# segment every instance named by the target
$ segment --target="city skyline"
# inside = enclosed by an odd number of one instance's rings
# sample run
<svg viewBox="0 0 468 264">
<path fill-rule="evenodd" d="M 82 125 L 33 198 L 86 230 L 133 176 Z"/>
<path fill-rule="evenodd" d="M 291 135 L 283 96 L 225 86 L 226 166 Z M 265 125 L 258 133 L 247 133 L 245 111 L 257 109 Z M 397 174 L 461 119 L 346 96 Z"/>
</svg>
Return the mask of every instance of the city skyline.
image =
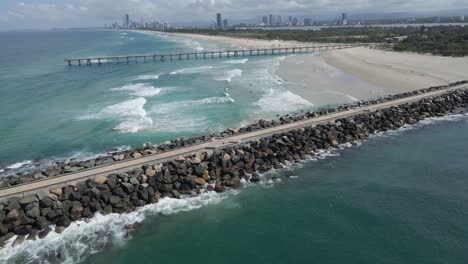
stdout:
<svg viewBox="0 0 468 264">
<path fill-rule="evenodd" d="M 263 14 L 276 14 L 283 17 L 283 22 L 289 21 L 288 16 L 293 16 L 301 19 L 310 17 L 314 20 L 333 19 L 340 19 L 340 14 L 344 12 L 351 14 L 380 13 L 383 9 L 388 14 L 403 12 L 414 10 L 421 13 L 434 13 L 440 10 L 452 10 L 454 14 L 459 16 L 468 14 L 468 3 L 459 0 L 441 1 L 427 1 L 417 0 L 404 2 L 396 4 L 391 0 L 383 1 L 371 0 L 367 1 L 357 0 L 351 0 L 341 4 L 331 0 L 323 1 L 313 0 L 305 1 L 275 0 L 271 1 L 263 0 L 252 2 L 245 0 L 232 1 L 206 0 L 176 0 L 169 3 L 159 0 L 65 0 L 61 1 L 53 0 L 3 0 L 0 4 L 0 30 L 30 28 L 81 27 L 100 26 L 122 20 L 122 14 L 129 14 L 138 20 L 153 21 L 166 21 L 172 24 L 187 25 L 208 25 L 214 22 L 213 14 L 222 13 L 227 17 L 236 18 L 237 21 L 252 21 L 262 19 Z"/>
</svg>

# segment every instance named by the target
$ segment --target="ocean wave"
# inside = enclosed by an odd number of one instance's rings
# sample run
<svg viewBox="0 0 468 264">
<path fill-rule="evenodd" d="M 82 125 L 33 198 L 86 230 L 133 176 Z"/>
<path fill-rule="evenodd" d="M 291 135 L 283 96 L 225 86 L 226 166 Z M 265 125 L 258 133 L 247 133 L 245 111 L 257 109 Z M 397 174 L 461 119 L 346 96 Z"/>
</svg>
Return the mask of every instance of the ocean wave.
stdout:
<svg viewBox="0 0 468 264">
<path fill-rule="evenodd" d="M 51 263 L 79 263 L 83 261 L 88 257 L 98 252 L 111 245 L 119 245 L 129 239 L 132 231 L 132 227 L 139 224 L 149 217 L 169 215 L 181 212 L 194 210 L 205 206 L 219 203 L 226 198 L 236 194 L 238 192 L 233 190 L 220 194 L 213 192 L 204 193 L 198 196 L 181 199 L 165 198 L 160 200 L 158 203 L 145 206 L 132 213 L 122 214 L 97 215 L 88 222 L 82 221 L 74 222 L 60 234 L 52 232 L 43 239 L 33 241 L 28 239 L 18 246 L 13 247 L 12 244 L 15 238 L 12 238 L 0 251 L 0 262 L 5 263 L 42 263 L 46 264 Z"/>
<path fill-rule="evenodd" d="M 225 72 L 224 72 L 223 76 L 215 78 L 215 80 L 220 81 L 224 81 L 231 82 L 233 78 L 242 76 L 242 72 L 244 72 L 240 69 L 232 69 L 234 70 L 229 70 Z"/>
<path fill-rule="evenodd" d="M 155 74 L 151 75 L 141 75 L 134 79 L 135 80 L 154 80 L 159 79 L 160 75 L 158 74 Z"/>
<path fill-rule="evenodd" d="M 163 90 L 159 88 L 155 88 L 154 86 L 148 84 L 142 83 L 137 83 L 135 84 L 125 85 L 121 87 L 116 88 L 112 88 L 111 91 L 132 91 L 131 95 L 133 95 L 143 97 L 151 97 L 159 94 L 159 93 Z"/>
<path fill-rule="evenodd" d="M 70 161 L 74 161 L 78 162 L 105 156 L 109 156 L 111 152 L 118 152 L 126 150 L 131 149 L 131 146 L 125 145 L 123 146 L 116 147 L 109 151 L 102 152 L 96 153 L 84 151 L 76 151 L 66 156 L 57 156 L 32 162 L 32 161 L 27 162 L 27 161 L 20 162 L 10 165 L 5 166 L 3 169 L 0 169 L 0 178 L 9 176 L 14 175 L 18 173 L 29 173 L 35 171 L 41 170 L 48 167 L 52 166 L 57 163 L 69 163 Z M 22 164 L 21 167 L 17 165 Z"/>
<path fill-rule="evenodd" d="M 181 74 L 192 74 L 205 72 L 211 69 L 213 69 L 213 66 L 200 66 L 202 67 L 185 68 L 174 71 L 170 73 L 170 75 Z"/>
<path fill-rule="evenodd" d="M 253 104 L 260 109 L 260 111 L 268 113 L 289 113 L 300 110 L 305 109 L 309 109 L 314 106 L 313 104 L 300 96 L 293 93 L 289 91 L 275 88 L 272 88 L 266 92 L 258 101 Z"/>
<path fill-rule="evenodd" d="M 222 63 L 229 64 L 244 64 L 249 61 L 247 60 L 249 59 L 242 59 L 238 60 L 229 60 Z"/>
<path fill-rule="evenodd" d="M 81 117 L 81 119 L 116 119 L 122 122 L 113 128 L 123 133 L 133 133 L 137 132 L 141 130 L 148 129 L 153 125 L 152 119 L 147 116 L 147 111 L 143 108 L 147 101 L 144 97 L 139 97 L 139 98 L 127 100 L 123 102 L 108 106 L 103 109 L 97 113 L 88 115 Z"/>
<path fill-rule="evenodd" d="M 30 160 L 26 160 L 24 161 L 18 162 L 13 164 L 6 167 L 8 169 L 18 169 L 24 166 L 29 165 L 33 162 Z"/>
</svg>

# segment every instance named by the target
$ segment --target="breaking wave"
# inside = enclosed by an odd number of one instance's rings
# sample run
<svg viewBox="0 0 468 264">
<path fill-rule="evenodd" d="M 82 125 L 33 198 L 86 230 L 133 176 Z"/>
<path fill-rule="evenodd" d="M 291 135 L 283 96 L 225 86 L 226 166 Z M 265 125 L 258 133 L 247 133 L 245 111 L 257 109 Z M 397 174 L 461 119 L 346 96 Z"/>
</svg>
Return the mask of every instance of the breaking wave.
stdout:
<svg viewBox="0 0 468 264">
<path fill-rule="evenodd" d="M 247 60 L 249 59 L 243 59 L 239 60 L 229 60 L 222 63 L 229 64 L 244 64 L 249 61 Z"/>
<path fill-rule="evenodd" d="M 213 69 L 213 66 L 200 66 L 202 67 L 186 68 L 180 69 L 172 72 L 170 73 L 171 75 L 180 74 L 193 74 L 198 73 L 205 72 L 211 69 Z"/>
<path fill-rule="evenodd" d="M 159 94 L 159 93 L 163 90 L 159 88 L 155 88 L 154 86 L 148 84 L 142 83 L 137 83 L 135 84 L 131 84 L 116 88 L 112 88 L 111 91 L 131 91 L 130 95 L 133 95 L 143 97 L 151 97 Z"/>
<path fill-rule="evenodd" d="M 150 128 L 153 124 L 152 119 L 147 116 L 147 111 L 143 108 L 147 101 L 144 97 L 140 97 L 135 99 L 131 99 L 123 102 L 108 106 L 101 110 L 100 112 L 82 117 L 82 119 L 115 119 L 121 122 L 113 128 L 123 133 L 134 133 L 146 129 Z"/>
<path fill-rule="evenodd" d="M 242 70 L 240 69 L 232 69 L 234 70 L 229 70 L 225 72 L 223 76 L 215 78 L 215 80 L 220 81 L 224 81 L 231 82 L 233 78 L 242 76 Z"/>
<path fill-rule="evenodd" d="M 204 193 L 198 196 L 181 199 L 165 198 L 160 200 L 158 203 L 145 206 L 134 212 L 126 214 L 97 215 L 88 223 L 84 221 L 73 222 L 62 234 L 58 234 L 52 231 L 48 236 L 43 239 L 33 241 L 28 239 L 18 246 L 13 247 L 12 244 L 15 238 L 12 238 L 0 251 L 0 262 L 5 263 L 41 263 L 45 264 L 54 263 L 80 263 L 90 256 L 97 253 L 111 245 L 118 245 L 130 239 L 133 231 L 135 227 L 149 217 L 169 215 L 181 212 L 194 210 L 210 204 L 216 204 L 228 197 L 238 192 L 236 191 L 230 191 L 220 194 L 213 192 Z"/>
</svg>

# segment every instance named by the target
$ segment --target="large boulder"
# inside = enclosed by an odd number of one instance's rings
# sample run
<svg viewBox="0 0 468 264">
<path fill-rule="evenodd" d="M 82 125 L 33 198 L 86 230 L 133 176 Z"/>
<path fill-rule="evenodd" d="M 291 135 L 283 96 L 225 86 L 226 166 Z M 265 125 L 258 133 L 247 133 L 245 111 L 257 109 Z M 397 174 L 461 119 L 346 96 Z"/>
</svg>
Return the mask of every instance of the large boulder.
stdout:
<svg viewBox="0 0 468 264">
<path fill-rule="evenodd" d="M 31 203 L 36 202 L 38 202 L 38 198 L 34 195 L 31 195 L 24 197 L 19 200 L 20 205 L 24 206 Z"/>
</svg>

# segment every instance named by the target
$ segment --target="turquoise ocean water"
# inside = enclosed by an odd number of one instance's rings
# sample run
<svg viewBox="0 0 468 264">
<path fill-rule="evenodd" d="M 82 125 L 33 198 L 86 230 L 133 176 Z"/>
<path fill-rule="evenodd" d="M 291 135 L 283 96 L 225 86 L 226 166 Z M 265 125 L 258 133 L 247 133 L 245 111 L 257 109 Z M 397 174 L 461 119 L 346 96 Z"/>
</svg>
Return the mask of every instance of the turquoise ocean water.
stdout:
<svg viewBox="0 0 468 264">
<path fill-rule="evenodd" d="M 7 40 L 0 43 L 0 141 L 0 167 L 18 166 L 29 161 L 48 160 L 59 158 L 84 157 L 122 146 L 139 146 L 146 142 L 158 143 L 178 137 L 205 134 L 231 127 L 237 127 L 259 118 L 272 118 L 278 113 L 285 113 L 314 106 L 309 102 L 283 88 L 280 79 L 273 73 L 283 57 L 237 58 L 218 60 L 179 61 L 164 63 L 146 63 L 96 66 L 90 67 L 67 67 L 63 59 L 67 57 L 173 52 L 179 49 L 190 50 L 226 49 L 226 45 L 197 41 L 169 36 L 155 36 L 132 32 L 102 31 L 53 31 L 40 32 L 0 33 L 1 38 Z"/>
<path fill-rule="evenodd" d="M 327 153 L 323 159 L 311 160 L 275 173 L 280 180 L 263 182 L 259 185 L 244 184 L 241 190 L 219 194 L 211 193 L 183 200 L 166 199 L 131 214 L 98 216 L 89 223 L 79 222 L 66 229 L 62 235 L 52 234 L 40 241 L 27 241 L 17 247 L 0 249 L 0 262 L 11 263 L 154 263 L 158 262 L 225 263 L 464 263 L 468 260 L 468 210 L 467 119 L 464 115 L 428 121 L 400 132 L 379 135 L 358 145 Z M 164 141 L 175 137 L 199 134 L 239 125 L 260 118 L 315 107 L 289 90 L 273 72 L 283 57 L 272 57 L 147 64 L 68 68 L 62 61 L 64 57 L 169 51 L 179 48 L 203 49 L 223 48 L 222 45 L 171 37 L 107 31 L 66 31 L 58 32 L 0 33 L 0 38 L 10 40 L 0 42 L 0 165 L 7 166 L 26 160 L 51 160 L 58 157 L 82 157 L 102 152 L 114 147 Z"/>
</svg>

